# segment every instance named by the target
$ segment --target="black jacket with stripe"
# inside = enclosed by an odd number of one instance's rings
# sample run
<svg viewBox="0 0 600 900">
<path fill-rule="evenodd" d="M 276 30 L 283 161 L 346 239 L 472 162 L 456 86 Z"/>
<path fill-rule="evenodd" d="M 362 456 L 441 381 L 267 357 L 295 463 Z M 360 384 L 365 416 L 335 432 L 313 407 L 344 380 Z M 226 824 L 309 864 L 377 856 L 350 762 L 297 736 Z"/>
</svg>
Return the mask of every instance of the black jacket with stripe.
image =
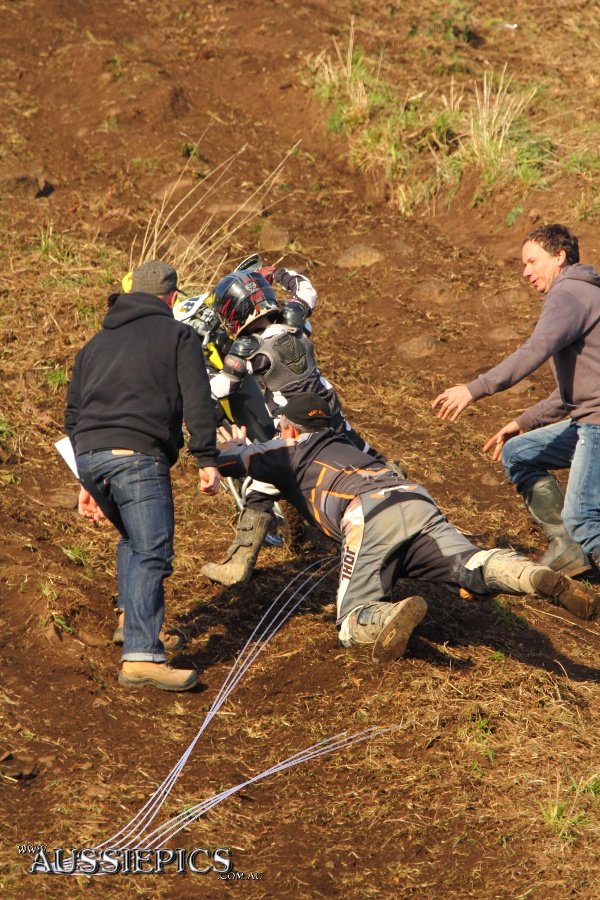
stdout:
<svg viewBox="0 0 600 900">
<path fill-rule="evenodd" d="M 316 432 L 306 433 L 295 439 L 277 439 L 261 444 L 248 444 L 232 441 L 219 445 L 219 455 L 216 464 L 223 476 L 241 477 L 249 475 L 258 480 L 273 484 L 284 498 L 291 502 L 307 520 L 338 541 L 342 540 L 341 520 L 348 505 L 355 496 L 370 492 L 385 498 L 385 489 L 415 488 L 371 456 L 361 451 L 344 436 L 326 428 Z"/>
</svg>

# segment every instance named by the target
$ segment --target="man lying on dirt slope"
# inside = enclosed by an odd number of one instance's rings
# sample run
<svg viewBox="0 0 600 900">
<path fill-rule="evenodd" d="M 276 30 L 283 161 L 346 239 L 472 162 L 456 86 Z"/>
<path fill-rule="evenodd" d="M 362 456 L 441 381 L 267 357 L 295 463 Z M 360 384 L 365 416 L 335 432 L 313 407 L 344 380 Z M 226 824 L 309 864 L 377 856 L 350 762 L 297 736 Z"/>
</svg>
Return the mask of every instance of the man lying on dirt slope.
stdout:
<svg viewBox="0 0 600 900">
<path fill-rule="evenodd" d="M 342 544 L 342 562 L 337 598 L 337 623 L 342 646 L 371 645 L 375 662 L 401 657 L 414 627 L 422 620 L 428 610 L 424 598 L 415 596 L 393 604 L 389 598 L 394 581 L 403 576 L 438 583 L 455 592 L 463 588 L 471 594 L 485 596 L 495 593 L 536 594 L 558 602 L 580 618 L 591 618 L 597 613 L 597 599 L 592 589 L 546 567 L 537 565 L 509 549 L 480 550 L 446 520 L 424 487 L 404 479 L 329 427 L 331 413 L 327 403 L 316 393 L 308 392 L 289 398 L 280 422 L 280 438 L 261 444 L 246 444 L 244 430 L 234 427 L 234 439 L 220 444 L 217 466 L 223 475 L 237 477 L 248 475 L 271 483 L 311 523 Z"/>
</svg>

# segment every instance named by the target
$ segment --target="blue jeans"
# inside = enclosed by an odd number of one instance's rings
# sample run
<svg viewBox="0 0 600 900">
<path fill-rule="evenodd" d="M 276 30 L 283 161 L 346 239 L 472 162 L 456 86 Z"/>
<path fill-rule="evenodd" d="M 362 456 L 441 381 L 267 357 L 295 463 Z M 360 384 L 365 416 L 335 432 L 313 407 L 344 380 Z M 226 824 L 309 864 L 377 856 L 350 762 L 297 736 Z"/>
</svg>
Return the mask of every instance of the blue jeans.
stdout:
<svg viewBox="0 0 600 900">
<path fill-rule="evenodd" d="M 586 553 L 596 559 L 600 553 L 600 425 L 582 424 L 568 420 L 535 430 L 512 438 L 503 447 L 502 462 L 509 478 L 522 493 L 542 478 L 548 477 L 549 469 L 570 468 L 570 472 L 562 515 L 563 522 L 570 536 L 581 545 Z"/>
<path fill-rule="evenodd" d="M 78 471 L 82 483 L 121 534 L 117 550 L 117 568 L 119 604 L 125 611 L 124 639 L 122 660 L 164 662 L 166 658 L 163 645 L 159 637 L 164 615 L 164 579 L 172 573 L 174 514 L 169 465 L 166 458 L 141 454 L 119 455 L 110 450 L 91 450 L 77 456 Z"/>
</svg>

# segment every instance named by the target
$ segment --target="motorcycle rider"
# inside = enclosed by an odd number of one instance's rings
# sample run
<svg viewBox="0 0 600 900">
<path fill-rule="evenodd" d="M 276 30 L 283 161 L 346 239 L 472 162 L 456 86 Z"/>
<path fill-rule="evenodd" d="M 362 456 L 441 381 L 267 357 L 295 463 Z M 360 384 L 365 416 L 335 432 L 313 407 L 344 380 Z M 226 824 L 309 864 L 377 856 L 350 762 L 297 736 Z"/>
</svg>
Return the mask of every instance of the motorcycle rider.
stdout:
<svg viewBox="0 0 600 900">
<path fill-rule="evenodd" d="M 380 462 L 358 449 L 343 435 L 330 428 L 332 416 L 327 403 L 317 394 L 309 391 L 291 396 L 280 419 L 280 438 L 259 444 L 246 444 L 243 429 L 234 428 L 233 439 L 220 443 L 217 466 L 223 476 L 250 475 L 271 480 L 283 497 L 290 501 L 307 520 L 342 545 L 342 560 L 337 598 L 337 622 L 342 646 L 372 645 L 374 661 L 385 661 L 402 655 L 413 628 L 424 618 L 428 607 L 423 597 L 411 597 L 394 604 L 389 597 L 394 581 L 399 577 L 414 578 L 443 585 L 452 592 L 467 591 L 469 595 L 488 596 L 495 593 L 536 594 L 558 602 L 580 618 L 592 618 L 598 611 L 597 597 L 590 585 L 580 584 L 546 566 L 537 565 L 510 549 L 481 550 L 448 522 L 424 487 L 397 475 Z"/>
<path fill-rule="evenodd" d="M 307 277 L 287 268 L 270 266 L 252 270 L 237 270 L 221 279 L 215 287 L 212 308 L 233 340 L 224 360 L 223 370 L 211 377 L 211 390 L 217 399 L 231 396 L 240 386 L 245 376 L 249 374 L 260 380 L 264 387 L 267 407 L 275 420 L 281 414 L 290 398 L 313 391 L 326 403 L 331 415 L 330 425 L 336 433 L 345 435 L 356 447 L 395 471 L 395 466 L 370 446 L 352 427 L 343 414 L 337 394 L 318 367 L 307 321 L 317 302 L 317 293 Z M 264 539 L 273 525 L 272 510 L 276 489 L 268 483 L 253 481 L 247 491 L 245 507 L 239 519 L 235 538 L 222 563 L 207 563 L 201 570 L 209 579 L 228 585 L 244 582 L 250 578 Z M 272 286 L 273 282 L 280 285 L 292 296 L 281 309 Z"/>
</svg>

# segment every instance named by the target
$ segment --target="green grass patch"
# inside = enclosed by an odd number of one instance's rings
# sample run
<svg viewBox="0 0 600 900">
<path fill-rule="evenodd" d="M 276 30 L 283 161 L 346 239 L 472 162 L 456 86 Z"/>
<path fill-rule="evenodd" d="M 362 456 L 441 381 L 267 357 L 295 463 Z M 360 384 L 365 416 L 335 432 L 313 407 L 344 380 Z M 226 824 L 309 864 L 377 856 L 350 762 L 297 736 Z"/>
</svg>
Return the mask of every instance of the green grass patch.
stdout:
<svg viewBox="0 0 600 900">
<path fill-rule="evenodd" d="M 115 81 L 123 79 L 126 73 L 123 64 L 123 59 L 117 54 L 115 54 L 109 58 L 108 63 L 112 76 Z"/>
<path fill-rule="evenodd" d="M 51 580 L 52 579 L 45 579 L 40 581 L 40 592 L 42 596 L 47 602 L 54 603 L 58 598 L 58 593 L 55 588 Z"/>
<path fill-rule="evenodd" d="M 589 779 L 589 780 L 579 787 L 579 789 L 582 793 L 586 793 L 590 794 L 594 797 L 600 799 L 600 774 L 596 774 Z M 579 786 L 574 785 L 572 790 L 577 790 Z"/>
<path fill-rule="evenodd" d="M 80 545 L 70 545 L 68 546 L 62 546 L 61 549 L 65 555 L 71 562 L 84 567 L 88 567 L 90 564 L 90 558 L 89 551 Z"/>
<path fill-rule="evenodd" d="M 600 196 L 593 187 L 581 191 L 579 195 L 572 204 L 573 214 L 578 221 L 594 221 L 600 217 Z"/>
<path fill-rule="evenodd" d="M 55 235 L 53 222 L 49 222 L 45 225 L 40 227 L 38 234 L 38 242 L 35 248 L 44 261 L 50 261 L 65 266 L 74 266 L 80 263 L 80 257 L 78 252 L 75 248 L 64 235 Z"/>
<path fill-rule="evenodd" d="M 60 364 L 54 363 L 51 368 L 47 369 L 44 374 L 44 381 L 54 394 L 68 385 L 68 377 L 66 372 Z"/>
<path fill-rule="evenodd" d="M 73 634 L 73 629 L 66 621 L 63 616 L 58 613 L 51 613 L 48 621 L 53 623 L 60 628 L 60 630 L 66 633 Z"/>
<path fill-rule="evenodd" d="M 567 801 L 555 801 L 547 804 L 540 804 L 540 808 L 544 822 L 554 833 L 559 840 L 567 842 L 571 842 L 575 840 L 577 828 L 586 823 L 587 819 L 585 813 L 580 812 L 576 814 L 572 804 Z"/>
<path fill-rule="evenodd" d="M 0 452 L 4 455 L 12 453 L 14 446 L 14 442 L 16 435 L 16 430 L 5 417 L 0 415 Z"/>
<path fill-rule="evenodd" d="M 384 81 L 382 59 L 371 60 L 354 44 L 354 30 L 351 22 L 346 49 L 342 49 L 334 38 L 334 53 L 321 53 L 310 63 L 310 80 L 316 95 L 328 110 L 327 127 L 331 132 L 346 135 L 349 141 L 349 156 L 357 170 L 381 180 L 392 203 L 405 213 L 410 213 L 437 194 L 445 193 L 449 202 L 467 173 L 474 175 L 473 206 L 487 201 L 493 193 L 516 182 L 527 190 L 545 186 L 546 174 L 557 158 L 558 150 L 551 140 L 534 129 L 530 112 L 538 87 L 522 89 L 507 75 L 506 67 L 500 74 L 485 73 L 481 81 L 468 78 L 462 93 L 458 93 L 451 81 L 448 94 L 424 91 L 404 97 L 394 85 Z M 466 6 L 456 4 L 451 15 L 437 17 L 435 25 L 439 49 L 445 43 L 470 45 L 476 38 L 468 23 L 469 15 Z"/>
<path fill-rule="evenodd" d="M 505 218 L 505 223 L 508 227 L 512 227 L 515 223 L 517 219 L 523 212 L 523 206 L 517 206 L 512 208 Z"/>
<path fill-rule="evenodd" d="M 527 625 L 525 618 L 514 612 L 507 604 L 497 597 L 490 599 L 489 603 L 494 607 L 500 621 L 503 626 L 510 630 L 518 630 L 526 627 Z"/>
<path fill-rule="evenodd" d="M 99 125 L 98 130 L 100 133 L 109 134 L 119 129 L 119 121 L 117 115 L 110 115 Z"/>
<path fill-rule="evenodd" d="M 584 149 L 572 153 L 568 156 L 565 163 L 565 167 L 567 174 L 574 175 L 582 175 L 595 176 L 600 173 L 600 154 L 592 150 Z"/>
<path fill-rule="evenodd" d="M 478 710 L 471 714 L 463 724 L 459 727 L 459 734 L 463 737 L 478 744 L 485 744 L 494 733 L 495 728 L 490 721 L 489 717 Z"/>
</svg>

